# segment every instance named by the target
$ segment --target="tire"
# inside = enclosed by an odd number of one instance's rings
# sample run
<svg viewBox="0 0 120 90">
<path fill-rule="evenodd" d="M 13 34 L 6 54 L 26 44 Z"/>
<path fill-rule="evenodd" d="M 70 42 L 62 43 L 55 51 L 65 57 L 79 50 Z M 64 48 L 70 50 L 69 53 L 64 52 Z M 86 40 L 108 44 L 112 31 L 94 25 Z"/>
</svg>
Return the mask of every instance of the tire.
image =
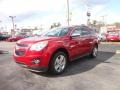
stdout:
<svg viewBox="0 0 120 90">
<path fill-rule="evenodd" d="M 13 40 L 10 40 L 10 42 L 13 42 Z"/>
<path fill-rule="evenodd" d="M 96 58 L 98 53 L 98 47 L 96 46 L 95 45 L 90 55 L 91 58 Z"/>
<path fill-rule="evenodd" d="M 63 52 L 56 52 L 58 53 L 54 54 L 50 64 L 49 71 L 50 69 L 50 73 L 51 72 L 54 74 L 60 74 L 64 72 L 66 68 L 67 64 L 67 55 Z"/>
</svg>

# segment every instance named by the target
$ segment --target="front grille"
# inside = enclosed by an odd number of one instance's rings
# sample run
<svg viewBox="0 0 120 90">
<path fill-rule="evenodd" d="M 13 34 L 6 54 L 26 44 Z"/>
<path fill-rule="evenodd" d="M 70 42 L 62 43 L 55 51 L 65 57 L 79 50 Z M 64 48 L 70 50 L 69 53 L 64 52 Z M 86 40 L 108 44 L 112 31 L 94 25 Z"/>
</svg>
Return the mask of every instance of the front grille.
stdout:
<svg viewBox="0 0 120 90">
<path fill-rule="evenodd" d="M 23 56 L 25 53 L 25 51 L 15 50 L 15 54 L 19 56 Z"/>
</svg>

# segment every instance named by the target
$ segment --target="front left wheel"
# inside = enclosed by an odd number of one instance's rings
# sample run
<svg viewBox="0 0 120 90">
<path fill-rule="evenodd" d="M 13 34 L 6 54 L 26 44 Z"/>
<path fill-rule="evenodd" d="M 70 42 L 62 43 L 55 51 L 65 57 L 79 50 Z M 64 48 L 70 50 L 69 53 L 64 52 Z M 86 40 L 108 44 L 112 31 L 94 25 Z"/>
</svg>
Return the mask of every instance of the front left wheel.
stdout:
<svg viewBox="0 0 120 90">
<path fill-rule="evenodd" d="M 67 65 L 67 55 L 63 52 L 58 52 L 55 54 L 54 55 L 52 59 L 50 64 L 50 68 L 49 68 L 52 73 L 57 74 L 62 74 L 60 73 L 64 72 L 65 69 Z"/>
</svg>

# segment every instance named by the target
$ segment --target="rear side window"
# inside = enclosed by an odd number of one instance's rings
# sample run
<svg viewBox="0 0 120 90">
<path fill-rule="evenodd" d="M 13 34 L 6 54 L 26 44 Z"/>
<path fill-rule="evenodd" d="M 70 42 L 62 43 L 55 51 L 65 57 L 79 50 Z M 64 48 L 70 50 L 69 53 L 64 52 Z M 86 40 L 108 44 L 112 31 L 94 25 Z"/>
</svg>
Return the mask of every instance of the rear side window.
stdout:
<svg viewBox="0 0 120 90">
<path fill-rule="evenodd" d="M 88 29 L 90 28 L 84 27 L 79 27 L 77 28 L 76 28 L 74 32 L 73 31 L 72 36 L 86 36 L 91 34 L 90 30 Z"/>
<path fill-rule="evenodd" d="M 91 35 L 95 35 L 97 33 L 95 29 L 90 29 L 90 31 Z"/>
<path fill-rule="evenodd" d="M 81 36 L 91 35 L 90 34 L 90 30 L 87 28 L 81 28 Z"/>
</svg>

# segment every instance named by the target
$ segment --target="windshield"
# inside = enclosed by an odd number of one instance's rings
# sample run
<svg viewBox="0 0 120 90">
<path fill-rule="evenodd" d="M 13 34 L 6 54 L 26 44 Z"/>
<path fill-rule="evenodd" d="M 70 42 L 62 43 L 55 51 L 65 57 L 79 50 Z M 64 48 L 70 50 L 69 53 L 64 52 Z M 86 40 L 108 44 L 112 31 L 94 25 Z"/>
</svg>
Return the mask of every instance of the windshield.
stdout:
<svg viewBox="0 0 120 90">
<path fill-rule="evenodd" d="M 68 32 L 68 28 L 54 28 L 56 29 L 52 29 L 47 32 L 43 33 L 42 36 L 47 36 L 48 37 L 52 36 L 52 37 L 65 36 Z"/>
<path fill-rule="evenodd" d="M 118 35 L 120 33 L 116 31 L 112 31 L 107 33 L 109 33 L 109 35 Z"/>
</svg>

